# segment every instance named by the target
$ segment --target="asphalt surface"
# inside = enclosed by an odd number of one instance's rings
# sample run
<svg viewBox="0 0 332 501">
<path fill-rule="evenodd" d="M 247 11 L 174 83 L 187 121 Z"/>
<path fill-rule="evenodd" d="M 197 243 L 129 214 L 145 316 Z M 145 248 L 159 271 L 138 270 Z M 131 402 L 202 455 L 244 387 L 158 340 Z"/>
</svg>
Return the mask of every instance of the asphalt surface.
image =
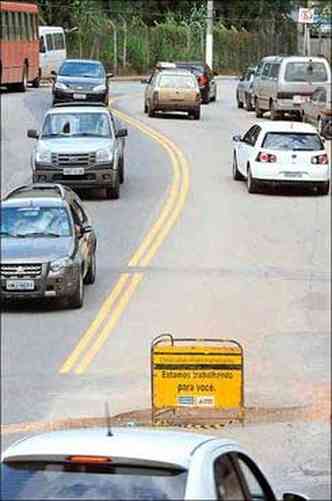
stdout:
<svg viewBox="0 0 332 501">
<path fill-rule="evenodd" d="M 106 201 L 97 193 L 82 197 L 94 221 L 98 236 L 98 273 L 96 285 L 86 288 L 84 309 L 77 311 L 64 311 L 52 305 L 26 304 L 8 308 L 2 315 L 2 423 L 6 425 L 46 420 L 103 415 L 105 399 L 109 402 L 113 414 L 150 407 L 149 351 L 151 340 L 161 332 L 170 332 L 176 337 L 234 338 L 243 345 L 245 354 L 245 403 L 248 408 L 273 409 L 275 418 L 262 424 L 226 428 L 221 432 L 237 438 L 262 464 L 277 490 L 294 487 L 314 499 L 330 499 L 330 437 L 329 433 L 330 383 L 330 197 L 320 197 L 303 190 L 269 190 L 263 194 L 249 195 L 244 184 L 232 180 L 232 136 L 247 129 L 255 120 L 254 114 L 236 109 L 234 95 L 236 81 L 219 81 L 218 101 L 202 108 L 202 118 L 199 122 L 171 115 L 152 119 L 143 114 L 142 84 L 121 82 L 113 84 L 114 107 L 155 129 L 175 143 L 187 159 L 189 167 L 189 191 L 177 222 L 146 266 L 128 267 L 129 260 L 157 218 L 163 205 L 169 198 L 174 176 L 169 156 L 162 145 L 130 124 L 126 148 L 126 178 L 119 201 Z M 44 88 L 21 94 L 2 94 L 2 192 L 31 178 L 29 158 L 33 140 L 26 138 L 26 129 L 37 127 L 51 101 L 49 89 Z M 99 309 L 117 282 L 126 273 L 140 273 L 141 280 L 115 325 L 107 330 L 102 344 L 82 373 L 59 371 L 98 314 Z M 292 420 L 277 418 L 290 408 L 294 410 Z M 17 436 L 4 434 L 3 447 Z"/>
</svg>

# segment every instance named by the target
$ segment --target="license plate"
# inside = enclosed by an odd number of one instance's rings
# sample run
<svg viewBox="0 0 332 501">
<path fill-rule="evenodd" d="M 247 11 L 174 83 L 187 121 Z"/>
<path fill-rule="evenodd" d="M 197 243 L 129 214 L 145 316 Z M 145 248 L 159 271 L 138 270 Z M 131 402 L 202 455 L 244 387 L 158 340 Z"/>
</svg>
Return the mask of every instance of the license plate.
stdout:
<svg viewBox="0 0 332 501">
<path fill-rule="evenodd" d="M 305 96 L 298 95 L 294 95 L 296 96 L 293 96 L 293 100 L 294 104 L 301 104 L 305 102 L 306 100 Z"/>
<path fill-rule="evenodd" d="M 35 286 L 34 280 L 7 280 L 6 283 L 6 289 L 9 290 L 34 290 Z"/>
<path fill-rule="evenodd" d="M 302 178 L 303 174 L 302 172 L 284 172 L 284 176 L 290 178 Z"/>
<path fill-rule="evenodd" d="M 66 175 L 84 175 L 85 173 L 85 172 L 84 168 L 78 167 L 80 168 L 64 168 L 63 170 L 63 174 Z"/>
<path fill-rule="evenodd" d="M 79 100 L 84 100 L 88 97 L 87 96 L 86 94 L 80 94 L 74 93 L 73 96 L 74 99 Z"/>
</svg>

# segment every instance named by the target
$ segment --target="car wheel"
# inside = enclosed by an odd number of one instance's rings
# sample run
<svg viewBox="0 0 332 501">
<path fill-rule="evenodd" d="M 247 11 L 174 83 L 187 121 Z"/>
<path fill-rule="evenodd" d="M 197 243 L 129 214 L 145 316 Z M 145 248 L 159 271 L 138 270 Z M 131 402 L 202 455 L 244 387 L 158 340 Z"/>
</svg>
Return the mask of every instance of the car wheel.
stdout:
<svg viewBox="0 0 332 501">
<path fill-rule="evenodd" d="M 119 199 L 120 195 L 120 178 L 119 171 L 117 171 L 116 174 L 116 176 L 114 184 L 111 188 L 107 188 L 106 191 L 106 197 L 109 199 L 116 200 L 114 199 Z"/>
<path fill-rule="evenodd" d="M 146 102 L 144 104 L 144 113 L 147 114 L 148 112 L 148 108 Z"/>
<path fill-rule="evenodd" d="M 258 185 L 257 181 L 253 178 L 250 167 L 248 168 L 247 181 L 247 189 L 250 194 L 257 193 L 258 189 Z"/>
<path fill-rule="evenodd" d="M 237 181 L 243 180 L 243 176 L 238 169 L 238 167 L 236 155 L 234 151 L 233 160 L 233 166 L 232 170 L 233 174 L 233 179 Z"/>
<path fill-rule="evenodd" d="M 317 186 L 317 193 L 320 195 L 324 196 L 328 195 L 330 187 L 330 182 L 328 181 L 324 182 L 323 182 L 318 185 Z"/>
<path fill-rule="evenodd" d="M 84 290 L 83 279 L 81 271 L 80 270 L 79 277 L 79 281 L 77 287 L 73 296 L 68 299 L 68 305 L 70 308 L 77 309 L 82 307 L 83 306 L 84 296 Z"/>
<path fill-rule="evenodd" d="M 120 184 L 123 184 L 124 180 L 124 159 L 125 158 L 121 157 L 118 168 L 119 168 L 119 176 Z"/>
<path fill-rule="evenodd" d="M 202 93 L 202 103 L 204 104 L 208 104 L 209 102 L 209 88 L 205 88 Z"/>
<path fill-rule="evenodd" d="M 19 83 L 15 85 L 16 90 L 20 92 L 25 92 L 27 88 L 28 82 L 28 68 L 26 64 L 25 65 L 23 71 L 22 77 L 22 81 Z"/>
<path fill-rule="evenodd" d="M 239 95 L 238 93 L 237 96 L 237 107 L 240 109 L 244 108 L 243 107 L 243 102 L 240 100 Z"/>
<path fill-rule="evenodd" d="M 270 117 L 272 121 L 275 121 L 279 119 L 279 114 L 277 110 L 276 111 L 275 106 L 273 102 L 273 100 L 270 105 Z"/>
<path fill-rule="evenodd" d="M 94 284 L 96 277 L 96 257 L 95 250 L 92 255 L 88 272 L 84 280 L 84 283 L 88 285 Z"/>
<path fill-rule="evenodd" d="M 245 98 L 246 104 L 246 108 L 248 112 L 253 110 L 254 109 L 251 102 L 251 99 L 247 93 Z"/>
<path fill-rule="evenodd" d="M 255 109 L 256 117 L 258 118 L 262 118 L 263 116 L 263 112 L 259 107 L 258 100 L 256 97 L 255 102 Z"/>
<path fill-rule="evenodd" d="M 38 77 L 32 81 L 32 87 L 37 88 L 41 87 L 40 86 L 41 75 L 41 71 L 39 68 Z"/>
<path fill-rule="evenodd" d="M 192 112 L 192 117 L 193 115 L 194 120 L 200 120 L 200 116 L 201 112 L 199 107 L 198 109 L 197 109 Z"/>
<path fill-rule="evenodd" d="M 155 112 L 152 109 L 152 107 L 149 101 L 147 107 L 147 112 L 149 117 L 153 117 L 155 116 Z"/>
</svg>

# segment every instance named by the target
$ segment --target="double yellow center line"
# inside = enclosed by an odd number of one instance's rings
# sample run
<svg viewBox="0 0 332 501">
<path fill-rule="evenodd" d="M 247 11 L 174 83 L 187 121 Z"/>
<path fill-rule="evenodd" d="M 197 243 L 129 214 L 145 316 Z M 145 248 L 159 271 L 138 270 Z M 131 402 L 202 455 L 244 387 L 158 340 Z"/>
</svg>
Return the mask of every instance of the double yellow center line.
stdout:
<svg viewBox="0 0 332 501">
<path fill-rule="evenodd" d="M 144 133 L 162 146 L 170 157 L 173 173 L 172 182 L 165 202 L 157 219 L 131 258 L 128 264 L 128 272 L 121 275 L 110 294 L 105 300 L 95 318 L 83 335 L 72 352 L 67 358 L 60 369 L 61 374 L 72 372 L 79 374 L 84 373 L 88 368 L 97 354 L 101 349 L 115 327 L 136 289 L 143 278 L 143 272 L 130 272 L 130 268 L 137 267 L 146 267 L 150 262 L 176 222 L 183 208 L 189 188 L 189 168 L 188 163 L 182 152 L 171 140 L 137 120 L 117 110 L 112 110 L 120 119 Z"/>
</svg>

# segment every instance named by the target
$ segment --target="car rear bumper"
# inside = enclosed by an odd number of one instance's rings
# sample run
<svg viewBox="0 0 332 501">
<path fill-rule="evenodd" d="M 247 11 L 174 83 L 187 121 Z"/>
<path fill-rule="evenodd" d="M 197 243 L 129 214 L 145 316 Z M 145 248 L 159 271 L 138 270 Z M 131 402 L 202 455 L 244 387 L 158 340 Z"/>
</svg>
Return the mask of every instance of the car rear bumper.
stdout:
<svg viewBox="0 0 332 501">
<path fill-rule="evenodd" d="M 83 91 L 64 92 L 59 90 L 53 91 L 53 98 L 54 102 L 58 103 L 75 102 L 79 101 L 84 102 L 100 102 L 104 103 L 106 101 L 107 93 L 103 92 L 104 93 L 94 93 L 90 91 L 85 92 Z M 85 98 L 81 99 L 74 98 L 74 94 L 81 95 L 85 95 Z"/>
<path fill-rule="evenodd" d="M 170 103 L 166 104 L 160 103 L 155 107 L 155 111 L 163 111 L 167 112 L 167 111 L 171 112 L 172 111 L 185 112 L 198 111 L 200 108 L 200 104 L 196 104 L 194 103 L 190 104 L 176 103 Z"/>
<path fill-rule="evenodd" d="M 267 182 L 273 181 L 291 183 L 296 182 L 300 183 L 315 182 L 325 182 L 329 180 L 330 176 L 330 170 L 328 165 L 324 166 L 316 166 L 310 170 L 305 166 L 299 165 L 296 169 L 292 166 L 282 167 L 272 167 L 271 164 L 262 166 L 262 162 L 254 162 L 251 166 L 251 171 L 254 178 L 262 182 L 266 181 Z"/>
</svg>

